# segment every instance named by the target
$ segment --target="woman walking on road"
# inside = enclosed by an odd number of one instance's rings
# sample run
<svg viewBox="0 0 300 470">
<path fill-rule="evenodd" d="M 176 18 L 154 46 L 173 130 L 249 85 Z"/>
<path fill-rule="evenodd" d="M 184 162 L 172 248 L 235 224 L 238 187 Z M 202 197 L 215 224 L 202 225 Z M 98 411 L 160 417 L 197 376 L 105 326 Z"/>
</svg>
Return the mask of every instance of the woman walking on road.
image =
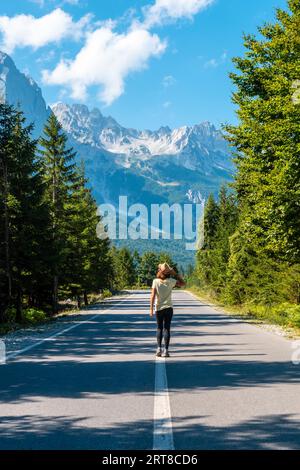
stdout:
<svg viewBox="0 0 300 470">
<path fill-rule="evenodd" d="M 176 273 L 166 262 L 158 266 L 157 276 L 153 281 L 150 302 L 150 316 L 153 317 L 154 308 L 154 304 L 156 300 L 155 312 L 157 324 L 157 348 L 156 357 L 169 357 L 170 328 L 173 314 L 172 293 L 172 289 L 175 287 L 184 287 L 185 283 L 181 276 Z M 164 350 L 162 354 L 162 339 L 164 337 Z"/>
</svg>

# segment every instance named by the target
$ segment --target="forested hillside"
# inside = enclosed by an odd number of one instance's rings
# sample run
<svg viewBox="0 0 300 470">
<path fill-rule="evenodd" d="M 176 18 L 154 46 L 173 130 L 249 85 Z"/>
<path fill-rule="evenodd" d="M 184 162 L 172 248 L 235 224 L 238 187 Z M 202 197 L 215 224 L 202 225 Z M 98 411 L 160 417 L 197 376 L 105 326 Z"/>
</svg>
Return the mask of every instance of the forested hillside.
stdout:
<svg viewBox="0 0 300 470">
<path fill-rule="evenodd" d="M 6 104 L 0 104 L 0 160 L 1 164 L 0 181 L 1 190 L 0 211 L 1 222 L 0 227 L 0 321 L 16 320 L 21 323 L 24 319 L 23 308 L 27 315 L 38 312 L 43 316 L 43 310 L 51 314 L 58 311 L 59 293 L 62 297 L 71 296 L 79 299 L 84 292 L 86 300 L 88 293 L 107 286 L 111 275 L 109 255 L 109 242 L 100 240 L 95 235 L 95 228 L 99 219 L 96 215 L 96 204 L 87 187 L 83 169 L 74 164 L 74 152 L 66 147 L 66 137 L 54 115 L 51 115 L 45 128 L 43 138 L 38 142 L 31 138 L 32 126 L 26 126 L 22 112 Z"/>
<path fill-rule="evenodd" d="M 59 304 L 68 298 L 76 300 L 79 308 L 83 300 L 87 305 L 89 294 L 99 293 L 109 289 L 117 290 L 137 284 L 142 285 L 149 285 L 156 272 L 158 261 L 173 261 L 165 254 L 157 255 L 148 253 L 141 257 L 136 253 L 132 255 L 128 250 L 111 247 L 109 239 L 101 240 L 96 236 L 96 228 L 100 218 L 97 214 L 97 206 L 89 188 L 83 167 L 75 164 L 75 154 L 67 144 L 67 138 L 54 114 L 50 115 L 41 138 L 38 142 L 32 138 L 33 127 L 26 125 L 22 112 L 7 104 L 0 104 L 0 196 L 0 323 L 20 323 L 41 320 L 58 312 L 63 307 Z"/>
</svg>

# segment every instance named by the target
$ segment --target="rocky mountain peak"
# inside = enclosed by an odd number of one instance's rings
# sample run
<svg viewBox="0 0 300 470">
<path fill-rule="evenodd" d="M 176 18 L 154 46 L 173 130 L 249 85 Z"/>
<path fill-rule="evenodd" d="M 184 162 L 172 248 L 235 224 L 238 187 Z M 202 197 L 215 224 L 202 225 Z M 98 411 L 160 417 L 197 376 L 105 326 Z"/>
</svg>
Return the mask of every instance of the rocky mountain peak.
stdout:
<svg viewBox="0 0 300 470">
<path fill-rule="evenodd" d="M 80 143 L 90 143 L 92 146 L 117 155 L 124 155 L 135 160 L 139 158 L 143 160 L 156 156 L 172 155 L 176 156 L 183 153 L 187 156 L 191 152 L 195 161 L 195 153 L 199 152 L 197 157 L 201 159 L 212 152 L 216 151 L 224 155 L 228 152 L 227 144 L 223 138 L 221 132 L 216 129 L 214 125 L 208 122 L 201 123 L 194 126 L 183 126 L 172 130 L 167 126 L 161 126 L 157 131 L 145 130 L 139 130 L 122 127 L 116 120 L 110 117 L 104 117 L 97 107 L 90 111 L 85 105 L 70 105 L 58 103 L 51 108 L 66 131 L 76 140 Z M 128 167 L 128 157 L 124 161 Z M 182 159 L 181 163 L 184 167 L 185 163 Z M 117 160 L 122 163 L 122 158 Z"/>
<path fill-rule="evenodd" d="M 143 130 L 128 128 L 121 125 L 111 116 L 104 116 L 98 108 L 89 109 L 85 104 L 68 104 L 59 102 L 52 105 L 52 110 L 60 122 L 78 156 L 78 160 L 85 160 L 87 173 L 97 201 L 117 201 L 119 194 L 128 194 L 131 200 L 148 203 L 166 201 L 186 201 L 199 202 L 211 192 L 216 193 L 221 183 L 229 181 L 234 170 L 228 146 L 221 132 L 211 122 L 204 122 L 191 126 L 183 126 L 173 129 L 168 126 L 162 126 L 156 130 Z M 47 107 L 40 88 L 31 77 L 17 69 L 13 61 L 7 54 L 0 52 L 0 95 L 4 101 L 16 106 L 20 105 L 28 121 L 35 123 L 35 138 L 40 136 L 51 109 Z"/>
<path fill-rule="evenodd" d="M 41 89 L 33 79 L 24 73 L 20 72 L 15 65 L 14 61 L 5 53 L 0 51 L 0 98 L 2 102 L 7 102 L 16 106 L 20 106 L 26 117 L 28 123 L 34 122 L 35 126 L 34 136 L 40 136 L 45 122 L 50 114 L 51 110 L 47 107 L 42 95 Z"/>
</svg>

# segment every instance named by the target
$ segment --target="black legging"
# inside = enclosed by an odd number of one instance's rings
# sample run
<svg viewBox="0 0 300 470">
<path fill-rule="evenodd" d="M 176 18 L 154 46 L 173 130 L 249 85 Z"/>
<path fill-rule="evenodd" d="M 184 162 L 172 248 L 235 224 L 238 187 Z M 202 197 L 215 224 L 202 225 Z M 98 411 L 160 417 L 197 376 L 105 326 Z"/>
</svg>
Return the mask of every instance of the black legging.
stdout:
<svg viewBox="0 0 300 470">
<path fill-rule="evenodd" d="M 162 342 L 162 338 L 164 335 L 165 348 L 168 349 L 170 340 L 170 332 L 171 322 L 173 314 L 173 308 L 167 308 L 156 312 L 157 328 L 157 345 L 160 349 L 161 348 Z"/>
</svg>

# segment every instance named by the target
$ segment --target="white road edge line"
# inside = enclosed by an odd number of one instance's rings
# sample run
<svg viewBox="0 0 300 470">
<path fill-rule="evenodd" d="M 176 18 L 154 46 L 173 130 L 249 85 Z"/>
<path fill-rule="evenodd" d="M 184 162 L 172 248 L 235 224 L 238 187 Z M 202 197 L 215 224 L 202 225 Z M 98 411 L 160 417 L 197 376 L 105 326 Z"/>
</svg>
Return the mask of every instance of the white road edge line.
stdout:
<svg viewBox="0 0 300 470">
<path fill-rule="evenodd" d="M 89 322 L 99 316 L 99 313 L 98 313 L 91 316 L 86 320 L 80 321 L 79 322 L 74 324 L 69 327 L 64 329 L 37 342 L 22 349 L 12 353 L 8 353 L 6 356 L 6 361 L 13 358 L 18 356 L 38 346 L 44 342 L 49 341 L 79 326 Z M 133 294 L 129 294 L 129 295 L 120 300 L 104 310 L 101 310 L 100 314 L 102 314 L 110 310 L 125 300 Z"/>
<path fill-rule="evenodd" d="M 155 384 L 154 407 L 154 418 L 153 441 L 153 450 L 174 450 L 174 446 L 172 424 L 171 413 L 168 389 L 165 359 L 163 358 L 156 358 L 155 371 Z"/>
<path fill-rule="evenodd" d="M 207 301 L 207 306 L 213 310 L 221 315 L 226 317 L 228 322 L 231 323 L 240 323 L 240 319 L 232 317 L 231 314 L 226 314 L 221 308 L 221 311 L 217 310 L 217 306 Z M 196 295 L 189 291 L 185 290 L 183 292 L 190 294 L 201 306 L 205 305 L 203 301 L 198 298 L 197 295 Z M 251 323 L 249 323 L 247 324 L 251 325 Z M 246 323 L 245 319 L 244 322 Z"/>
</svg>

